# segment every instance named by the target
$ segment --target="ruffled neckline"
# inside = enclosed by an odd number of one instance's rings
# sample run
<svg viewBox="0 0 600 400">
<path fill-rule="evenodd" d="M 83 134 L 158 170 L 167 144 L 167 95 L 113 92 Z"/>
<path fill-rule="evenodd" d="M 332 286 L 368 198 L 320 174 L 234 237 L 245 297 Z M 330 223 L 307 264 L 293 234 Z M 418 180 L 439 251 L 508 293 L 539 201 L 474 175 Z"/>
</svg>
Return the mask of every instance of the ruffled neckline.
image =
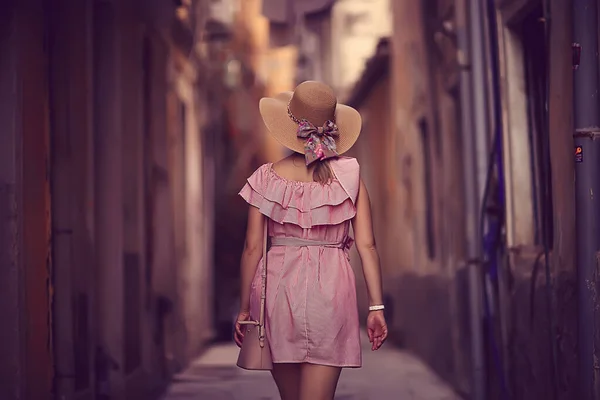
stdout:
<svg viewBox="0 0 600 400">
<path fill-rule="evenodd" d="M 285 178 L 276 173 L 272 168 L 272 163 L 267 163 L 256 170 L 239 193 L 248 203 L 258 208 L 260 212 L 279 224 L 288 223 L 295 224 L 305 228 L 309 228 L 319 225 L 335 225 L 351 219 L 356 215 L 355 199 L 342 183 L 338 175 L 338 170 L 334 168 L 335 179 L 326 184 L 313 181 L 296 181 Z M 348 178 L 348 170 L 340 175 Z M 355 175 L 358 179 L 358 169 Z"/>
</svg>

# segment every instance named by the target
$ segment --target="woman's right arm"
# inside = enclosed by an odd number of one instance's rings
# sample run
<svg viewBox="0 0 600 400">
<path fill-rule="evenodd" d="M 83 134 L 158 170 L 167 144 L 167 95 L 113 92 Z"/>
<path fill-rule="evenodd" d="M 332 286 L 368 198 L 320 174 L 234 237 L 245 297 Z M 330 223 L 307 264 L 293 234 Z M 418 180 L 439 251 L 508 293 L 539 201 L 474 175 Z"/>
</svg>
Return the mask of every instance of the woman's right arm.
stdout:
<svg viewBox="0 0 600 400">
<path fill-rule="evenodd" d="M 241 268 L 240 308 L 235 325 L 235 332 L 234 339 L 237 345 L 241 347 L 244 336 L 244 332 L 239 321 L 246 321 L 250 316 L 250 293 L 252 281 L 254 276 L 263 251 L 264 230 L 263 230 L 266 219 L 259 211 L 256 207 L 250 206 L 248 216 L 248 224 L 244 248 L 241 261 Z"/>
<path fill-rule="evenodd" d="M 266 224 L 266 218 L 256 207 L 250 206 L 249 208 L 247 229 L 245 243 L 241 261 L 240 311 L 249 311 L 249 304 L 251 284 L 263 251 L 264 222 Z"/>
</svg>

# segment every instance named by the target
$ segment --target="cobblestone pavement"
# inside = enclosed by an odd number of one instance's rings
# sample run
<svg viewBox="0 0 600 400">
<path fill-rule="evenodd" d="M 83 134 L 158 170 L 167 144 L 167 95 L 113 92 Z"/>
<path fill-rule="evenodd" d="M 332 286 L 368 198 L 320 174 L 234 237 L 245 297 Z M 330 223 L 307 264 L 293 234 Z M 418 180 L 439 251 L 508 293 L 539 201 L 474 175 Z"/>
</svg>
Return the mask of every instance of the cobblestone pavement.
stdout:
<svg viewBox="0 0 600 400">
<path fill-rule="evenodd" d="M 391 344 L 387 344 L 377 352 L 371 352 L 367 338 L 363 334 L 363 367 L 359 369 L 347 369 L 342 372 L 335 400 L 460 400 L 458 396 L 425 365 L 417 358 L 410 354 L 394 348 Z M 218 345 L 211 348 L 202 356 L 192 363 L 188 370 L 175 376 L 172 384 L 164 396 L 163 400 L 275 400 L 280 399 L 269 372 L 245 371 L 235 367 L 238 351 L 236 345 Z"/>
</svg>

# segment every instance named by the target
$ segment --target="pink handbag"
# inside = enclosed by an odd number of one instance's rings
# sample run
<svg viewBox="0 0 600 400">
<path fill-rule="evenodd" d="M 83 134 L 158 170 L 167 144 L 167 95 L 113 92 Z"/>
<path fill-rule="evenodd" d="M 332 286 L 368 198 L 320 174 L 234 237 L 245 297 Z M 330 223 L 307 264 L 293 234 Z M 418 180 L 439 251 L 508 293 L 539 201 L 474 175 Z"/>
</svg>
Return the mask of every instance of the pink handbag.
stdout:
<svg viewBox="0 0 600 400">
<path fill-rule="evenodd" d="M 237 363 L 238 367 L 249 370 L 272 370 L 272 361 L 271 354 L 265 331 L 265 311 L 266 289 L 267 265 L 267 228 L 268 222 L 265 218 L 264 226 L 263 245 L 263 259 L 262 282 L 260 308 L 258 321 L 251 317 L 248 321 L 238 321 L 246 330 L 240 351 Z"/>
</svg>

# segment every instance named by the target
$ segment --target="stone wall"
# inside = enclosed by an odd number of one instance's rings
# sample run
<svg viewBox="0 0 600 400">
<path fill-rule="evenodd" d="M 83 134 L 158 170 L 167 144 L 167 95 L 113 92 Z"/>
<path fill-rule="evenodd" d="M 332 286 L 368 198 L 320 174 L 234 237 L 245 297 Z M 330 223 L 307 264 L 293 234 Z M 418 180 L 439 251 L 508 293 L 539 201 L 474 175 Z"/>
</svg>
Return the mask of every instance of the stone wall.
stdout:
<svg viewBox="0 0 600 400">
<path fill-rule="evenodd" d="M 364 116 L 363 133 L 352 153 L 362 162 L 362 173 L 372 200 L 375 231 L 383 268 L 385 291 L 392 309 L 388 312 L 393 339 L 420 355 L 444 378 L 465 394 L 470 393 L 472 370 L 471 336 L 466 254 L 463 159 L 474 155 L 463 154 L 462 143 L 466 127 L 462 125 L 460 87 L 457 51 L 455 40 L 456 15 L 464 1 L 393 2 L 394 31 L 390 41 L 389 72 L 372 79 L 369 92 L 361 92 L 361 81 L 355 87 L 355 104 Z M 484 335 L 488 394 L 493 398 L 501 393 L 501 374 L 514 398 L 550 398 L 555 381 L 560 399 L 576 397 L 577 337 L 576 277 L 574 262 L 574 213 L 572 143 L 571 132 L 572 87 L 568 37 L 564 32 L 570 32 L 570 5 L 552 1 L 551 37 L 556 40 L 550 49 L 550 127 L 549 131 L 554 231 L 550 254 L 553 288 L 551 292 L 552 306 L 548 307 L 543 249 L 533 236 L 533 209 L 541 206 L 533 195 L 528 133 L 524 69 L 518 26 L 535 8 L 535 2 L 504 1 L 498 8 L 501 26 L 499 55 L 502 75 L 502 107 L 504 126 L 504 173 L 506 189 L 506 234 L 499 278 L 495 283 L 492 311 L 495 346 L 491 342 L 490 330 L 480 323 Z M 558 377 L 553 376 L 552 343 L 557 347 Z M 495 352 L 502 358 L 504 370 L 498 371 Z M 548 310 L 553 314 L 554 327 L 550 326 Z M 368 62 L 362 80 L 370 73 Z M 359 279 L 359 289 L 364 297 L 363 283 Z"/>
</svg>

